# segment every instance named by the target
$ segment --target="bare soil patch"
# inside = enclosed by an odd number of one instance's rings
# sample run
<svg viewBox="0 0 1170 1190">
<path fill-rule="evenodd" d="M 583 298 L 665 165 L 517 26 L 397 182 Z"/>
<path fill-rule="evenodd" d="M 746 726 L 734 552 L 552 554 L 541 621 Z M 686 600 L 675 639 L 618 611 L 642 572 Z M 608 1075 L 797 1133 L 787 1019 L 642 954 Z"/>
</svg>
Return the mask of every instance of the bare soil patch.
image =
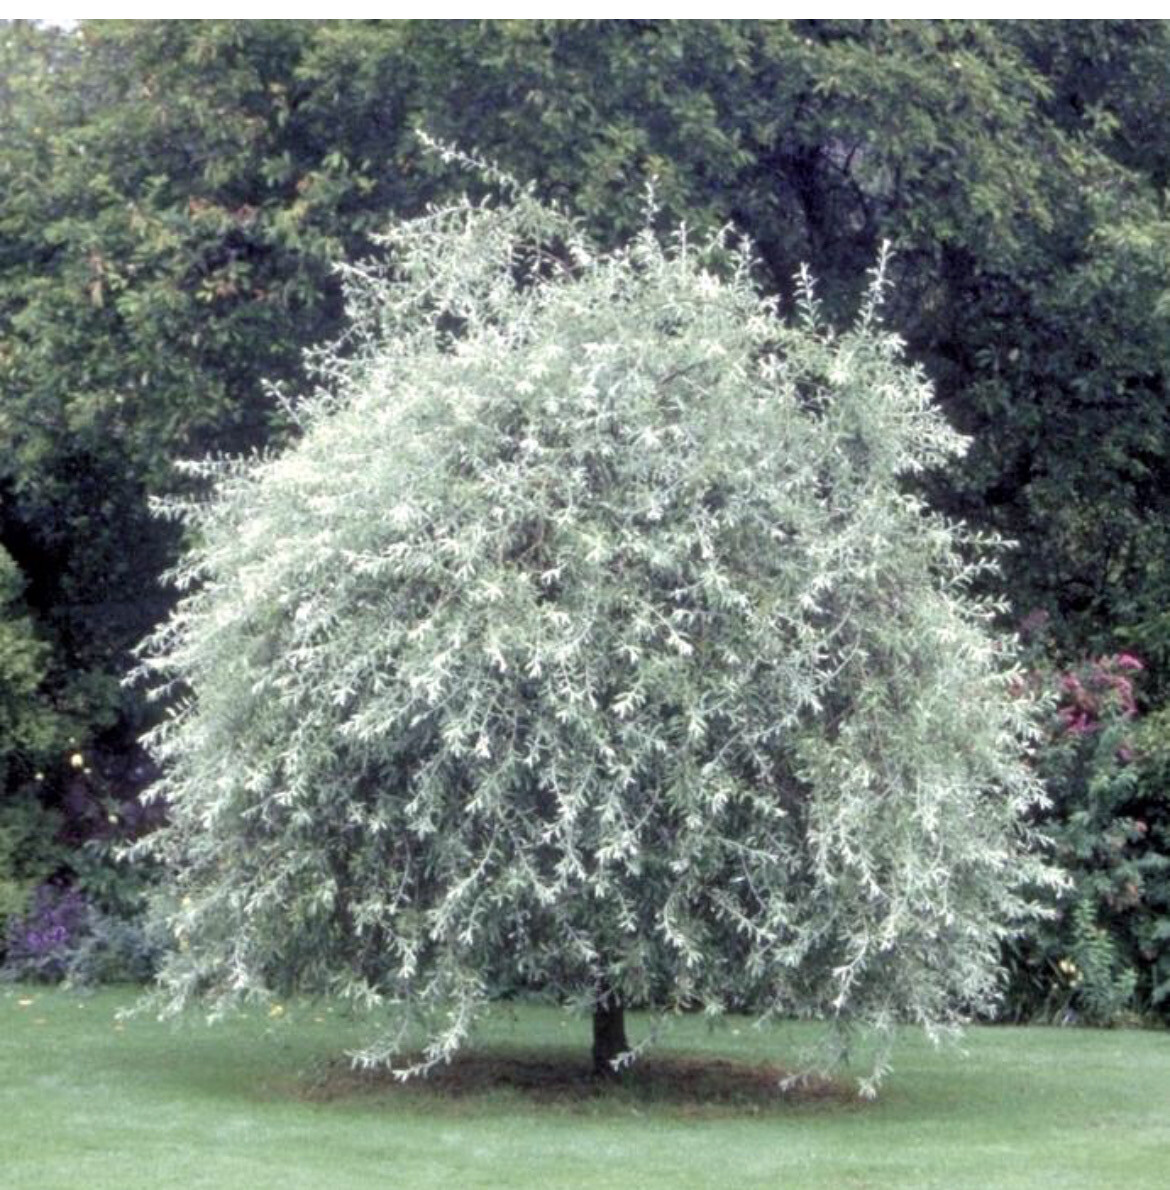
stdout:
<svg viewBox="0 0 1170 1190">
<path fill-rule="evenodd" d="M 772 1064 L 747 1064 L 714 1057 L 659 1055 L 642 1059 L 613 1077 L 596 1077 L 586 1056 L 573 1053 L 487 1051 L 465 1053 L 424 1077 L 401 1082 L 386 1070 L 360 1070 L 341 1060 L 324 1065 L 301 1083 L 300 1094 L 311 1102 L 328 1103 L 359 1096 L 376 1095 L 418 1103 L 428 1101 L 462 1102 L 504 1093 L 544 1106 L 600 1105 L 606 1102 L 673 1108 L 691 1114 L 764 1111 L 811 1105 L 858 1106 L 859 1100 L 852 1083 L 813 1076 L 786 1084 L 789 1072 Z"/>
</svg>

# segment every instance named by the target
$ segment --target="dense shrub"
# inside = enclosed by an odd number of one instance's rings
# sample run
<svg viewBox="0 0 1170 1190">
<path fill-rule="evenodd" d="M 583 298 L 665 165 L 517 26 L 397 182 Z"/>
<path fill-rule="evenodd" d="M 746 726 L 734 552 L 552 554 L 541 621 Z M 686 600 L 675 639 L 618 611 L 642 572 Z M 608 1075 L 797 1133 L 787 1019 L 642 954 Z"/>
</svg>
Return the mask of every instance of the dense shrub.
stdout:
<svg viewBox="0 0 1170 1190">
<path fill-rule="evenodd" d="M 33 795 L 11 796 L 0 804 L 0 960 L 3 959 L 8 922 L 24 914 L 35 889 L 53 873 L 61 862 L 61 848 L 54 842 L 61 822 L 60 815 L 45 809 Z"/>
<path fill-rule="evenodd" d="M 1053 903 L 1054 917 L 1035 926 L 1011 948 L 1011 1010 L 1017 1017 L 1111 1023 L 1138 1012 L 1166 1010 L 1169 988 L 1166 983 L 1170 936 L 1170 849 L 1166 831 L 1167 801 L 1142 754 L 1143 733 L 1135 684 L 1145 668 L 1140 658 L 1125 652 L 1094 658 L 1072 667 L 1032 671 L 1031 682 L 1049 689 L 1054 705 L 1045 747 L 1038 754 L 1041 773 L 1052 799 L 1041 824 L 1054 843 L 1054 858 L 1070 877 L 1069 887 Z"/>
<path fill-rule="evenodd" d="M 78 945 L 86 929 L 87 904 L 83 896 L 74 888 L 47 883 L 38 887 L 26 912 L 9 920 L 3 972 L 7 978 L 42 981 L 55 981 L 64 978 L 68 970 L 70 954 Z"/>
<path fill-rule="evenodd" d="M 146 979 L 151 973 L 160 947 L 146 936 L 144 921 L 145 899 L 154 879 L 150 864 L 128 865 L 114 854 L 118 841 L 131 837 L 150 824 L 149 817 L 141 813 L 122 818 L 110 809 L 102 809 L 100 825 L 95 819 L 99 806 L 79 803 L 86 795 L 84 785 L 74 792 L 79 801 L 68 814 L 46 809 L 34 795 L 12 798 L 0 805 L 0 974 L 5 978 L 89 983 Z M 80 839 L 75 833 L 80 823 L 91 837 Z"/>
<path fill-rule="evenodd" d="M 162 947 L 158 933 L 148 928 L 141 907 L 134 913 L 108 911 L 86 896 L 78 886 L 49 883 L 37 887 L 25 912 L 8 918 L 4 961 L 0 968 L 0 979 L 41 982 L 65 981 L 77 985 L 117 982 L 143 982 L 153 975 Z"/>
<path fill-rule="evenodd" d="M 1142 911 L 1134 920 L 1132 944 L 1139 960 L 1137 985 L 1140 1004 L 1163 1020 L 1170 1021 L 1170 709 L 1163 706 L 1137 723 L 1133 735 L 1133 749 L 1138 778 L 1138 794 L 1136 809 L 1145 828 L 1142 837 L 1148 859 L 1141 886 L 1143 900 Z"/>
</svg>

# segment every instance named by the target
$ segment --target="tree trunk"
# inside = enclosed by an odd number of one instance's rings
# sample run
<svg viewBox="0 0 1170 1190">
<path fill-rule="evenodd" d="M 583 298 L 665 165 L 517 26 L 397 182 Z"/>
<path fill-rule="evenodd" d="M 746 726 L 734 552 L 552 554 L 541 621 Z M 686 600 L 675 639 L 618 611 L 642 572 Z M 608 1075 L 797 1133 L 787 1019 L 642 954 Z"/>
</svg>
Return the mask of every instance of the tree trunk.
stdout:
<svg viewBox="0 0 1170 1190">
<path fill-rule="evenodd" d="M 599 1076 L 613 1077 L 616 1072 L 611 1062 L 630 1048 L 625 1034 L 624 1008 L 618 993 L 609 986 L 608 982 L 603 979 L 598 981 L 597 992 L 593 1021 L 593 1063 L 594 1073 Z"/>
</svg>

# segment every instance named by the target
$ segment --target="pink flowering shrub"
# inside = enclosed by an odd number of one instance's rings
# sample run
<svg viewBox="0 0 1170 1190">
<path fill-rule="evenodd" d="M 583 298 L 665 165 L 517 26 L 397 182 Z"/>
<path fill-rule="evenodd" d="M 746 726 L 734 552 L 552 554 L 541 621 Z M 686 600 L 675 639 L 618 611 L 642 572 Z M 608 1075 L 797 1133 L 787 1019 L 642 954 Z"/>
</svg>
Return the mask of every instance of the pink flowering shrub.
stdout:
<svg viewBox="0 0 1170 1190">
<path fill-rule="evenodd" d="M 1053 918 L 1038 925 L 1009 950 L 1011 983 L 1008 1001 L 1016 1018 L 1077 1019 L 1108 1024 L 1129 1013 L 1170 1010 L 1170 843 L 1166 800 L 1143 766 L 1140 685 L 1146 664 L 1135 653 L 1124 651 L 1089 659 L 1068 668 L 1034 667 L 1020 683 L 1049 692 L 1054 708 L 1047 739 L 1036 760 L 1052 800 L 1040 823 L 1053 842 L 1054 855 L 1069 877 L 1069 889 L 1053 901 Z"/>
<path fill-rule="evenodd" d="M 1116 655 L 1100 657 L 1076 669 L 1060 673 L 1058 680 L 1060 698 L 1058 717 L 1064 730 L 1073 735 L 1086 735 L 1100 730 L 1106 722 L 1116 717 L 1131 718 L 1138 713 L 1132 675 L 1145 669 L 1142 661 L 1131 653 L 1123 652 Z"/>
</svg>

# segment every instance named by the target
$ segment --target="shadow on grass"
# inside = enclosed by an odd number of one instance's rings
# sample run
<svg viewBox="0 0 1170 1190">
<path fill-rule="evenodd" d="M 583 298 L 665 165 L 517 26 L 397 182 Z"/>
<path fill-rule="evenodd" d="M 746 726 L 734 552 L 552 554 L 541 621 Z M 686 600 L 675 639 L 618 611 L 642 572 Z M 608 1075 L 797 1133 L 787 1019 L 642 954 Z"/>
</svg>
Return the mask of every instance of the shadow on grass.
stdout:
<svg viewBox="0 0 1170 1190">
<path fill-rule="evenodd" d="M 857 1108 L 861 1106 L 854 1084 L 810 1076 L 788 1084 L 786 1071 L 774 1065 L 751 1065 L 719 1058 L 660 1055 L 642 1059 L 613 1077 L 598 1077 L 577 1052 L 489 1050 L 462 1054 L 423 1077 L 402 1082 L 385 1070 L 361 1070 L 341 1060 L 328 1062 L 302 1078 L 295 1091 L 298 1097 L 313 1103 L 337 1103 L 370 1096 L 418 1108 L 458 1104 L 467 1107 L 504 1097 L 538 1106 L 563 1109 L 616 1107 L 658 1109 L 689 1115 L 758 1114 L 804 1108 Z"/>
</svg>

